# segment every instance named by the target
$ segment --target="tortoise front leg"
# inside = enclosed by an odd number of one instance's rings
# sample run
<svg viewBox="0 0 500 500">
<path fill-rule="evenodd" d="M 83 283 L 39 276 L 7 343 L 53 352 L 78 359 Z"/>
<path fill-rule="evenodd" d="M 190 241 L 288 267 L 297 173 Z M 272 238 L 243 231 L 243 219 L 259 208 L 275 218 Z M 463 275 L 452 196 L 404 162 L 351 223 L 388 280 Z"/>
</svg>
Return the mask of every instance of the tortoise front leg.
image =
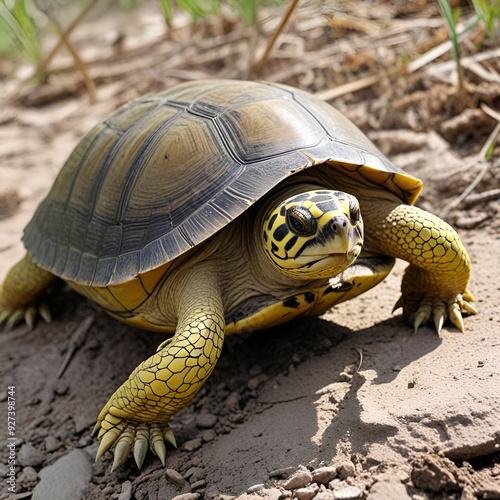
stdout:
<svg viewBox="0 0 500 500">
<path fill-rule="evenodd" d="M 6 329 L 9 330 L 13 328 L 24 318 L 28 325 L 33 329 L 37 313 L 41 315 L 45 321 L 50 322 L 51 318 L 48 306 L 39 300 L 49 286 L 57 279 L 55 275 L 43 269 L 34 262 L 27 253 L 24 258 L 11 268 L 5 278 L 4 282 L 0 286 L 0 325 L 6 322 Z"/>
<path fill-rule="evenodd" d="M 410 263 L 404 274 L 401 290 L 402 294 L 394 309 L 403 306 L 403 316 L 414 323 L 415 333 L 421 324 L 428 320 L 432 312 L 436 329 L 439 333 L 447 315 L 453 324 L 463 331 L 462 310 L 476 315 L 477 309 L 470 303 L 474 300 L 467 287 L 470 277 L 471 265 L 469 257 L 455 230 L 448 224 L 432 214 L 413 206 L 400 205 L 388 212 L 380 224 L 380 239 L 375 244 L 383 253 L 406 260 Z"/>
<path fill-rule="evenodd" d="M 159 346 L 157 352 L 138 366 L 123 385 L 115 392 L 99 415 L 95 430 L 100 429 L 98 437 L 101 442 L 96 457 L 97 462 L 105 451 L 114 446 L 114 457 L 113 470 L 126 460 L 133 444 L 133 452 L 136 463 L 140 469 L 149 446 L 165 465 L 166 452 L 164 440 L 169 441 L 175 446 L 175 440 L 168 424 L 169 419 L 193 398 L 213 371 L 223 347 L 225 323 L 221 294 L 213 273 L 195 268 L 184 281 L 184 290 L 179 296 L 179 317 L 176 331 L 173 337 Z"/>
</svg>

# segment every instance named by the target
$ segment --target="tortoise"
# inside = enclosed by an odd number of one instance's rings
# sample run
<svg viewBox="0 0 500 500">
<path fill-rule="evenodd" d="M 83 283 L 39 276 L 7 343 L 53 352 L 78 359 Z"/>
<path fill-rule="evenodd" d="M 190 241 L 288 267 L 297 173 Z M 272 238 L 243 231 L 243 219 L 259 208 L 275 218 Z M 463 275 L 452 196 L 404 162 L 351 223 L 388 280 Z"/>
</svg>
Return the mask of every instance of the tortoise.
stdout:
<svg viewBox="0 0 500 500">
<path fill-rule="evenodd" d="M 0 290 L 0 322 L 11 328 L 24 318 L 32 328 L 37 314 L 50 321 L 50 314 L 42 299 L 48 287 L 60 277 L 115 318 L 137 327 L 166 333 L 167 338 L 150 358 L 141 363 L 103 407 L 95 427 L 100 443 L 96 461 L 109 449 L 114 450 L 113 470 L 127 459 L 131 450 L 140 469 L 149 446 L 165 465 L 165 441 L 176 444 L 168 424 L 170 417 L 192 399 L 215 368 L 226 335 L 274 326 L 300 316 L 322 314 L 336 304 L 354 298 L 384 280 L 398 257 L 408 261 L 396 307 L 403 306 L 403 316 L 418 329 L 432 314 L 438 333 L 447 317 L 463 332 L 462 312 L 477 313 L 468 289 L 471 262 L 455 230 L 437 217 L 413 206 L 423 182 L 403 172 L 382 155 L 362 132 L 333 107 L 304 91 L 278 84 L 223 80 L 187 82 L 160 94 L 144 96 L 128 103 L 97 125 L 79 142 L 23 233 L 27 255 L 9 271 Z"/>
</svg>

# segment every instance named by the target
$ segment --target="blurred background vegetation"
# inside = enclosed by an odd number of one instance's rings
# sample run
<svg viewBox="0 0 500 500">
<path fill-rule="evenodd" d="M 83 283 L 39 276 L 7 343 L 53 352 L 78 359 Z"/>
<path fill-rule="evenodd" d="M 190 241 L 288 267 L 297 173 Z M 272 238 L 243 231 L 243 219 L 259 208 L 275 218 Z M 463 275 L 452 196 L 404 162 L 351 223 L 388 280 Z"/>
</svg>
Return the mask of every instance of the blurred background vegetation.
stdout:
<svg viewBox="0 0 500 500">
<path fill-rule="evenodd" d="M 64 23 L 73 18 L 79 19 L 82 13 L 86 13 L 98 1 L 92 0 L 0 0 L 0 55 L 4 57 L 23 59 L 35 65 L 39 63 L 44 55 L 44 40 L 55 32 L 54 21 Z M 178 9 L 188 12 L 194 21 L 212 16 L 220 16 L 222 5 L 227 5 L 236 11 L 249 26 L 256 26 L 258 7 L 283 4 L 286 0 L 157 0 L 164 12 L 166 27 L 171 23 L 174 9 Z M 114 0 L 107 3 L 111 7 L 118 7 L 124 10 L 132 10 L 140 4 L 142 0 Z"/>
</svg>

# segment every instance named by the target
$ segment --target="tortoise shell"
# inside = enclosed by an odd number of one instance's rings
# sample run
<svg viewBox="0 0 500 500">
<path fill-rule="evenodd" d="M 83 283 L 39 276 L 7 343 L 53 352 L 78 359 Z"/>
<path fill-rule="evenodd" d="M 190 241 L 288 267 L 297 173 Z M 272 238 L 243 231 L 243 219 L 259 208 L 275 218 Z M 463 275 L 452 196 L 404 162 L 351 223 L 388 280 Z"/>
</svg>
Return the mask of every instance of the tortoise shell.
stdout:
<svg viewBox="0 0 500 500">
<path fill-rule="evenodd" d="M 239 81 L 215 80 L 181 84 L 163 93 L 141 97 L 124 106 L 93 128 L 79 143 L 66 162 L 47 197 L 40 205 L 25 231 L 23 240 L 30 255 L 43 268 L 67 280 L 90 286 L 106 286 L 127 282 L 136 276 L 165 264 L 211 236 L 238 216 L 285 178 L 301 170 L 323 163 L 329 163 L 357 178 L 373 182 L 393 192 L 407 203 L 414 203 L 423 183 L 399 169 L 380 153 L 364 134 L 337 110 L 310 94 L 284 85 Z"/>
</svg>

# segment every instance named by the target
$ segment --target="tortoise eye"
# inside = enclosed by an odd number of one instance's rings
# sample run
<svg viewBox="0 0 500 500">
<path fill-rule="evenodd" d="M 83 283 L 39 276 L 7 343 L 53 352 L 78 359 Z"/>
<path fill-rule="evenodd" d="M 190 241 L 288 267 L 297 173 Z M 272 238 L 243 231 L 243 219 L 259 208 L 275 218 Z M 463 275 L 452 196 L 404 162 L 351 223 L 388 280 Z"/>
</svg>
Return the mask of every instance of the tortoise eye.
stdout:
<svg viewBox="0 0 500 500">
<path fill-rule="evenodd" d="M 295 206 L 288 209 L 286 213 L 286 224 L 291 232 L 299 236 L 311 236 L 315 234 L 317 229 L 317 223 L 315 218 L 309 210 L 303 207 Z"/>
<path fill-rule="evenodd" d="M 359 204 L 353 200 L 350 200 L 349 204 L 350 214 L 350 221 L 352 225 L 356 225 L 358 222 L 360 218 L 360 213 Z"/>
</svg>

